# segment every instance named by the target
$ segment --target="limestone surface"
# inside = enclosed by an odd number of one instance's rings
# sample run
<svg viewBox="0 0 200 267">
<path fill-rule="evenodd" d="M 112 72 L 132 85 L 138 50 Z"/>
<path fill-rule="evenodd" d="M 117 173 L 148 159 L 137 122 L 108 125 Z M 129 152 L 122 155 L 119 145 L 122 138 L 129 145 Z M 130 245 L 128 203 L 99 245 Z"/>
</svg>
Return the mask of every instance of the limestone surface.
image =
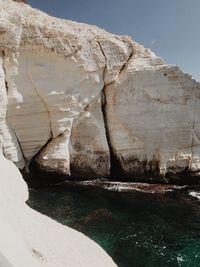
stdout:
<svg viewBox="0 0 200 267">
<path fill-rule="evenodd" d="M 110 172 L 110 155 L 109 148 L 106 137 L 105 129 L 104 124 L 105 126 L 102 110 L 101 94 L 88 106 L 78 119 L 74 121 L 71 133 L 70 144 L 69 148 L 70 156 L 71 175 L 77 178 L 79 177 L 86 178 L 90 177 L 94 179 L 103 177 L 105 178 L 109 178 Z"/>
<path fill-rule="evenodd" d="M 118 36 L 107 32 L 97 27 L 65 20 L 54 18 L 23 3 L 17 3 L 10 0 L 0 0 L 1 15 L 0 27 L 0 134 L 3 140 L 4 154 L 20 168 L 28 167 L 31 161 L 35 161 L 41 171 L 50 172 L 66 175 L 66 179 L 71 178 L 85 179 L 100 178 L 127 178 L 133 180 L 164 179 L 169 176 L 193 174 L 198 177 L 200 169 L 199 124 L 200 103 L 199 99 L 200 85 L 188 75 L 181 72 L 178 67 L 167 65 L 151 51 L 138 44 L 126 36 Z"/>
<path fill-rule="evenodd" d="M 64 226 L 37 212 L 28 207 L 25 203 L 28 197 L 28 192 L 27 187 L 22 178 L 20 173 L 14 164 L 6 159 L 0 151 L 0 165 L 1 167 L 0 182 L 0 266 L 5 267 L 56 267 L 54 266 L 62 267 L 66 266 L 73 267 L 101 267 L 103 266 L 112 267 L 116 266 L 110 257 L 94 242 L 82 234 L 68 227 Z"/>
</svg>

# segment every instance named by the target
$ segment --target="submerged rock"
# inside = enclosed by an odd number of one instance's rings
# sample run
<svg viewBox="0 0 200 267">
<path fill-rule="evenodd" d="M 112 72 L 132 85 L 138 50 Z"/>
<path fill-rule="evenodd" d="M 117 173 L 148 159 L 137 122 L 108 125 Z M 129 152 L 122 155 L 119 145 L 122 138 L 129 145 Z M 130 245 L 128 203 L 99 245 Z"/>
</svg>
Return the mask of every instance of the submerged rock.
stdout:
<svg viewBox="0 0 200 267">
<path fill-rule="evenodd" d="M 51 17 L 22 3 L 16 3 L 10 0 L 0 0 L 1 14 L 0 29 L 0 134 L 3 139 L 4 154 L 21 169 L 29 165 L 30 161 L 37 163 L 38 171 L 42 171 L 60 174 L 68 179 L 78 178 L 82 179 L 105 178 L 128 179 L 134 181 L 149 181 L 153 179 L 157 182 L 165 177 L 172 182 L 181 174 L 180 178 L 194 174 L 198 181 L 200 166 L 200 147 L 199 143 L 200 129 L 199 117 L 200 113 L 200 85 L 188 75 L 181 72 L 178 67 L 167 65 L 151 51 L 138 44 L 126 36 L 118 36 L 102 30 L 97 27 Z"/>
</svg>

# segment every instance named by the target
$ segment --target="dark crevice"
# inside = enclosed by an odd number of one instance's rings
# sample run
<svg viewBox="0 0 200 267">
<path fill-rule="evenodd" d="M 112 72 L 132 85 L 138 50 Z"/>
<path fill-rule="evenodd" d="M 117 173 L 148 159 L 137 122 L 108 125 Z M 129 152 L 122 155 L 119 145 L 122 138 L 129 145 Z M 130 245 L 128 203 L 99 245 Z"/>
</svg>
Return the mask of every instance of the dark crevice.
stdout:
<svg viewBox="0 0 200 267">
<path fill-rule="evenodd" d="M 131 60 L 135 54 L 135 52 L 136 52 L 134 47 L 132 41 L 130 41 L 130 40 L 126 38 L 122 41 L 126 44 L 128 44 L 131 50 L 130 54 L 127 59 L 126 61 L 121 68 L 119 72 L 118 76 L 125 70 Z"/>
<path fill-rule="evenodd" d="M 99 41 L 97 41 L 103 56 L 104 56 L 105 62 L 105 66 L 103 72 L 103 76 L 104 86 L 102 90 L 101 99 L 101 107 L 104 123 L 105 133 L 108 146 L 109 150 L 110 158 L 110 178 L 112 179 L 116 179 L 116 178 L 121 176 L 122 172 L 120 163 L 115 155 L 111 139 L 109 130 L 107 113 L 106 106 L 107 106 L 106 93 L 106 87 L 115 82 L 115 81 L 108 83 L 110 84 L 105 84 L 105 77 L 107 66 L 107 59 L 103 49 Z"/>
<path fill-rule="evenodd" d="M 107 58 L 102 47 L 100 42 L 98 40 L 97 43 L 99 46 L 105 61 L 105 64 L 103 72 L 103 77 L 104 87 L 105 85 L 105 76 L 107 68 Z"/>
<path fill-rule="evenodd" d="M 53 129 L 52 125 L 50 112 L 46 103 L 42 96 L 40 95 L 37 89 L 37 88 L 34 83 L 31 77 L 28 72 L 27 70 L 27 77 L 35 91 L 36 94 L 38 98 L 41 102 L 46 110 L 46 111 L 48 115 L 49 121 L 49 125 L 51 133 L 51 137 L 53 137 Z"/>
<path fill-rule="evenodd" d="M 8 92 L 8 83 L 6 79 L 6 73 L 5 60 L 5 52 L 3 49 L 2 53 L 3 57 L 3 65 L 2 65 L 5 77 L 5 82 L 6 92 Z"/>
<path fill-rule="evenodd" d="M 194 103 L 193 108 L 192 122 L 192 126 L 191 141 L 191 157 L 190 162 L 188 167 L 189 167 L 190 170 L 192 167 L 192 162 L 194 154 L 194 148 L 193 150 L 195 143 L 194 145 L 195 141 L 194 143 L 195 127 L 195 118 L 196 102 L 196 89 L 198 88 L 194 87 L 193 100 Z"/>
<path fill-rule="evenodd" d="M 150 171 L 147 171 L 147 162 L 145 161 L 140 162 L 137 158 L 131 157 L 128 159 L 119 158 L 114 147 L 110 133 L 109 126 L 109 120 L 107 110 L 107 105 L 108 105 L 106 97 L 106 90 L 109 90 L 108 85 L 115 84 L 116 80 L 115 80 L 108 84 L 105 83 L 105 75 L 107 67 L 107 59 L 103 50 L 100 43 L 98 42 L 103 55 L 105 59 L 105 67 L 103 72 L 104 86 L 102 90 L 102 96 L 101 101 L 102 101 L 101 105 L 104 122 L 105 132 L 110 155 L 110 179 L 112 180 L 132 182 L 135 181 L 149 182 L 151 183 L 160 181 L 161 179 L 157 173 L 157 166 L 157 162 L 151 163 L 156 166 L 150 167 Z M 122 66 L 118 74 L 118 77 L 126 68 L 130 61 L 133 57 L 135 53 L 134 47 L 129 43 L 130 47 L 131 47 L 131 51 L 126 61 Z M 130 172 L 124 169 L 122 164 L 125 159 L 127 165 L 132 167 Z M 151 178 L 155 175 L 156 173 L 156 178 Z M 156 170 L 153 171 L 154 167 Z"/>
<path fill-rule="evenodd" d="M 128 58 L 121 68 L 118 75 L 120 75 L 124 70 L 129 63 L 132 58 L 134 54 L 134 51 L 132 45 L 131 47 L 131 52 Z"/>
<path fill-rule="evenodd" d="M 79 116 L 74 119 L 80 118 L 83 114 L 89 110 L 90 106 L 94 104 L 99 98 L 100 97 L 100 93 L 99 93 L 95 96 L 94 96 L 92 100 L 90 100 L 92 101 L 88 103 L 85 107 L 78 115 Z"/>
<path fill-rule="evenodd" d="M 118 177 L 120 177 L 122 173 L 121 165 L 114 152 L 114 150 L 112 144 L 111 138 L 109 130 L 107 114 L 106 107 L 107 103 L 106 96 L 106 91 L 105 93 L 106 86 L 104 86 L 103 90 L 102 88 L 101 106 L 103 116 L 105 131 L 107 142 L 109 150 L 110 156 L 110 178 L 114 180 L 115 179 Z"/>
</svg>

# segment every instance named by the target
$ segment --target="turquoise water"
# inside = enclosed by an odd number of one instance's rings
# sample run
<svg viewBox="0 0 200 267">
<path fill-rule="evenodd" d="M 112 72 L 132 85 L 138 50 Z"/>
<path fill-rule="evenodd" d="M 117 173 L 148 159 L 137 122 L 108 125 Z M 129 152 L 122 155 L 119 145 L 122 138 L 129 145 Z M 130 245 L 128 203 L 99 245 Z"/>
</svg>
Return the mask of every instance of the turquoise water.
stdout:
<svg viewBox="0 0 200 267">
<path fill-rule="evenodd" d="M 39 189 L 30 190 L 30 197 L 28 204 L 35 209 L 64 224 L 72 227 L 82 232 L 101 245 L 112 257 L 119 267 L 200 267 L 200 207 L 198 203 L 179 195 L 173 195 L 165 196 L 140 193 L 126 193 L 110 192 L 94 190 L 61 188 L 41 188 Z"/>
</svg>

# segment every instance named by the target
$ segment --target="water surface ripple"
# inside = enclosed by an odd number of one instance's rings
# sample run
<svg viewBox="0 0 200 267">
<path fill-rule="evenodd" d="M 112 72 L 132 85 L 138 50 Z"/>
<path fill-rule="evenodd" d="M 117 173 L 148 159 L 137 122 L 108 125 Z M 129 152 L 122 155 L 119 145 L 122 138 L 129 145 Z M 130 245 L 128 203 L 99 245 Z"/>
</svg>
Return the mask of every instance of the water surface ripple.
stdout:
<svg viewBox="0 0 200 267">
<path fill-rule="evenodd" d="M 61 223 L 74 228 L 82 232 L 101 245 L 112 257 L 119 267 L 176 267 L 180 266 L 185 267 L 200 267 L 200 207 L 198 203 L 188 198 L 177 195 L 170 195 L 148 194 L 136 192 L 128 193 L 111 192 L 107 191 L 93 189 L 67 188 L 43 188 L 37 189 L 31 189 L 28 204 L 35 209 L 45 214 Z"/>
</svg>

